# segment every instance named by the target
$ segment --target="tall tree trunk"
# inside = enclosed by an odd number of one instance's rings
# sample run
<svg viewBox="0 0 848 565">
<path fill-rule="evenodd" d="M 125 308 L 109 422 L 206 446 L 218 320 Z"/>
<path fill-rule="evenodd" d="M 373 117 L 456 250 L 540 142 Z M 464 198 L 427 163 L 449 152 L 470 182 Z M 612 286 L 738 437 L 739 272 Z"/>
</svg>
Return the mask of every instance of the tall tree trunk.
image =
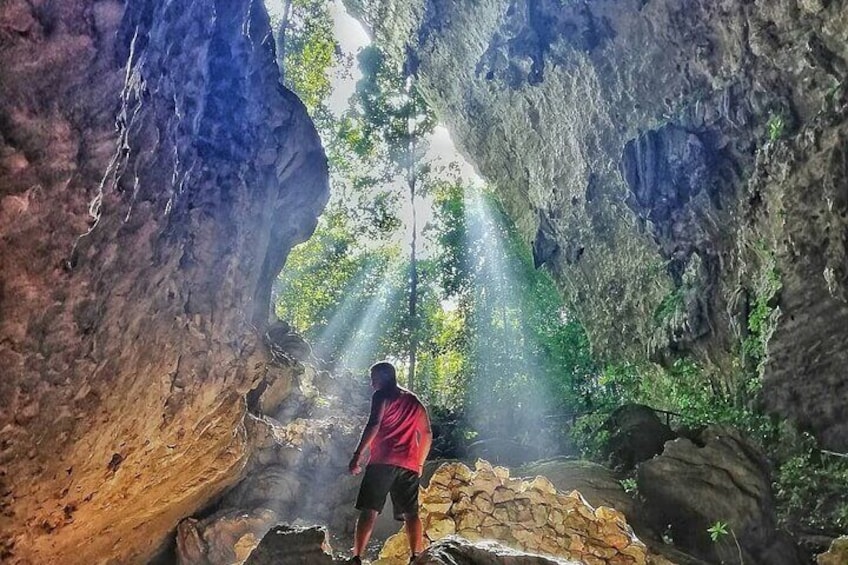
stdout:
<svg viewBox="0 0 848 565">
<path fill-rule="evenodd" d="M 285 83 L 285 38 L 287 29 L 290 19 L 292 8 L 292 0 L 285 0 L 283 15 L 274 35 L 276 55 L 276 60 L 280 73 L 280 78 L 281 82 Z"/>
<path fill-rule="evenodd" d="M 410 135 L 409 148 L 409 157 L 407 171 L 407 181 L 410 192 L 410 201 L 412 209 L 412 235 L 410 247 L 410 284 L 409 307 L 410 333 L 408 388 L 414 391 L 418 338 L 417 299 L 418 295 L 417 289 L 418 285 L 417 256 L 417 214 L 415 206 L 416 187 L 415 164 L 415 135 Z"/>
</svg>

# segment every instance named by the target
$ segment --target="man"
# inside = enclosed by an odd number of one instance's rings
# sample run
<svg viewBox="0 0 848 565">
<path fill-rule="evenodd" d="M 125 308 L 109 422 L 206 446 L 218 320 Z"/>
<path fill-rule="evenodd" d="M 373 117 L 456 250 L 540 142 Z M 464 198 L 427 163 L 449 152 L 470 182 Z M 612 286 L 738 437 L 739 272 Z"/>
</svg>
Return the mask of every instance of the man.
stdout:
<svg viewBox="0 0 848 565">
<path fill-rule="evenodd" d="M 418 495 L 420 476 L 432 442 L 432 433 L 427 411 L 416 395 L 397 385 L 395 368 L 390 362 L 379 362 L 370 368 L 371 385 L 374 391 L 372 398 L 369 418 L 349 464 L 351 474 L 359 474 L 364 450 L 370 447 L 370 458 L 364 474 L 355 507 L 360 511 L 355 528 L 354 555 L 350 563 L 360 564 L 362 554 L 371 536 L 377 516 L 382 511 L 387 494 L 391 493 L 395 518 L 404 522 L 412 555 L 411 563 L 423 549 L 423 533 L 418 511 Z"/>
</svg>

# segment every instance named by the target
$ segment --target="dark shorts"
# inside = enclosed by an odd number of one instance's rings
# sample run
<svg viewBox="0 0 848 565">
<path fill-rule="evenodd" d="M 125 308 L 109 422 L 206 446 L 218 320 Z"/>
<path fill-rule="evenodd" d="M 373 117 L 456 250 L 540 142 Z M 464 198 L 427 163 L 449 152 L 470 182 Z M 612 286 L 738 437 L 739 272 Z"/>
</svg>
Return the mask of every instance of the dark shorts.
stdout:
<svg viewBox="0 0 848 565">
<path fill-rule="evenodd" d="M 394 516 L 398 520 L 403 520 L 404 515 L 417 515 L 418 509 L 419 476 L 414 471 L 391 465 L 374 464 L 367 467 L 363 477 L 355 507 L 360 510 L 373 510 L 381 512 L 385 504 L 387 494 L 391 494 Z"/>
</svg>

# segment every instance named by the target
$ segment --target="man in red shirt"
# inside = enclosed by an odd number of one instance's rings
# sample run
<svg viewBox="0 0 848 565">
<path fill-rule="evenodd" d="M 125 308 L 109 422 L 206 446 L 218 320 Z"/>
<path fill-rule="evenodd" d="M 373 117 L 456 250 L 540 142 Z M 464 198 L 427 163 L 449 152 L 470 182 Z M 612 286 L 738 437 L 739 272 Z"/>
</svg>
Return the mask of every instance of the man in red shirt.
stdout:
<svg viewBox="0 0 848 565">
<path fill-rule="evenodd" d="M 432 442 L 432 433 L 427 411 L 416 395 L 397 385 L 395 367 L 389 362 L 379 362 L 370 368 L 371 385 L 373 389 L 369 419 L 349 464 L 351 474 L 360 473 L 363 450 L 370 447 L 370 458 L 363 477 L 356 505 L 360 513 L 356 522 L 353 563 L 358 564 L 372 533 L 377 515 L 382 511 L 387 494 L 391 493 L 395 519 L 404 521 L 412 555 L 411 563 L 423 549 L 423 533 L 418 511 L 418 493 L 420 476 Z"/>
</svg>

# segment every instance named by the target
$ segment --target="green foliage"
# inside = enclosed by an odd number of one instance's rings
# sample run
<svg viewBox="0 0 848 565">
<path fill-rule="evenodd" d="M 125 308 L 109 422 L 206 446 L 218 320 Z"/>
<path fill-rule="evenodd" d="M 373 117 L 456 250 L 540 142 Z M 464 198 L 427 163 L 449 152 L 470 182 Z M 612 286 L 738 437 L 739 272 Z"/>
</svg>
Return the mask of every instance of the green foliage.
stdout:
<svg viewBox="0 0 848 565">
<path fill-rule="evenodd" d="M 759 384 L 759 378 L 762 374 L 766 357 L 766 347 L 776 326 L 781 312 L 776 306 L 777 298 L 782 287 L 780 274 L 777 268 L 774 250 L 769 250 L 763 241 L 758 241 L 753 247 L 761 265 L 760 276 L 755 282 L 755 290 L 750 311 L 748 317 L 748 334 L 742 342 L 742 352 L 746 361 L 746 365 L 753 365 L 757 378 L 755 382 Z"/>
<path fill-rule="evenodd" d="M 767 135 L 769 141 L 774 142 L 783 137 L 784 136 L 786 124 L 785 119 L 782 114 L 772 114 L 769 119 L 766 125 Z"/>
<path fill-rule="evenodd" d="M 627 494 L 635 495 L 637 491 L 637 483 L 635 478 L 630 477 L 625 479 L 620 480 L 619 482 L 623 489 Z"/>
<path fill-rule="evenodd" d="M 678 287 L 669 292 L 663 299 L 657 308 L 654 314 L 655 321 L 660 324 L 664 323 L 673 318 L 678 311 L 683 307 L 684 303 L 683 289 Z"/>
<path fill-rule="evenodd" d="M 717 542 L 725 536 L 729 534 L 727 527 L 727 523 L 719 520 L 712 524 L 707 530 L 710 535 L 710 537 L 713 542 Z"/>
<path fill-rule="evenodd" d="M 580 401 L 580 384 L 593 377 L 596 370 L 585 333 L 578 323 L 564 315 L 565 308 L 550 276 L 533 268 L 531 252 L 496 201 L 485 193 L 476 195 L 457 183 L 443 183 L 434 193 L 436 216 L 433 228 L 438 244 L 434 263 L 445 298 L 465 322 L 464 332 L 458 334 L 456 344 L 463 351 L 465 376 L 455 381 L 463 384 L 463 405 L 471 411 L 474 424 L 487 435 L 523 440 L 526 430 L 533 428 L 541 435 L 539 416 L 557 411 L 573 412 Z M 528 417 L 536 420 L 535 428 L 527 422 Z"/>
<path fill-rule="evenodd" d="M 278 39 L 278 48 L 284 49 L 283 72 L 285 85 L 299 95 L 311 116 L 315 117 L 322 109 L 332 90 L 331 75 L 333 67 L 341 63 L 340 49 L 333 33 L 333 24 L 327 3 L 322 0 L 285 0 L 291 4 L 287 20 L 285 14 L 272 18 L 272 26 Z"/>
<path fill-rule="evenodd" d="M 830 454 L 819 450 L 814 439 L 807 434 L 800 434 L 790 446 L 782 461 L 778 461 L 778 469 L 774 487 L 781 521 L 786 528 L 793 531 L 818 531 L 828 535 L 836 536 L 848 530 L 848 463 L 848 459 Z"/>
<path fill-rule="evenodd" d="M 609 431 L 603 429 L 603 425 L 611 413 L 611 408 L 603 407 L 598 410 L 586 413 L 577 418 L 570 431 L 571 440 L 583 458 L 591 460 L 599 460 L 600 454 L 604 452 L 610 437 Z"/>
</svg>

